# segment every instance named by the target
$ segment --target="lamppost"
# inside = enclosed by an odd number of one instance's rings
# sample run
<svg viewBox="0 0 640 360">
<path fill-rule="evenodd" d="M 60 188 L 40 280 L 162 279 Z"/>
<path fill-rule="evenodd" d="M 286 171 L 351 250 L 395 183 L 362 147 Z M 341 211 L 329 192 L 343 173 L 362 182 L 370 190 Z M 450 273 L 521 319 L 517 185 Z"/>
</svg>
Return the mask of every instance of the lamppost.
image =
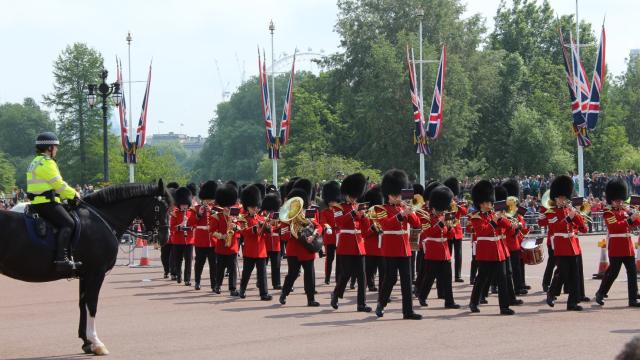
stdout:
<svg viewBox="0 0 640 360">
<path fill-rule="evenodd" d="M 117 82 L 110 84 L 105 83 L 108 75 L 108 71 L 103 69 L 101 75 L 102 82 L 98 85 L 94 84 L 89 84 L 88 87 L 87 100 L 90 107 L 91 108 L 95 107 L 97 95 L 99 95 L 102 99 L 103 127 L 103 175 L 104 173 L 103 181 L 108 184 L 109 181 L 108 156 L 108 144 L 107 121 L 107 101 L 110 96 L 112 96 L 115 106 L 119 106 L 121 99 L 120 84 Z"/>
</svg>

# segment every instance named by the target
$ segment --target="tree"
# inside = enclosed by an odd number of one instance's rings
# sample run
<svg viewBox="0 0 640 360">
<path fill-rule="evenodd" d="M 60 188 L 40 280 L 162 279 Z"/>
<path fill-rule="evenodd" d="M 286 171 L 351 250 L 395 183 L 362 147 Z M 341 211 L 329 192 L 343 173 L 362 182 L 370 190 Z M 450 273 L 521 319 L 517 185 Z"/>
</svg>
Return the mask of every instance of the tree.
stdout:
<svg viewBox="0 0 640 360">
<path fill-rule="evenodd" d="M 59 156 L 60 167 L 64 169 L 67 177 L 71 181 L 77 183 L 85 183 L 98 180 L 102 172 L 102 150 L 92 145 L 101 142 L 102 114 L 100 109 L 90 111 L 87 103 L 85 91 L 90 83 L 96 84 L 100 82 L 100 75 L 104 67 L 102 55 L 97 51 L 82 43 L 74 43 L 63 50 L 54 63 L 54 78 L 53 93 L 44 96 L 44 103 L 55 108 L 58 133 L 61 142 L 62 150 Z"/>
<path fill-rule="evenodd" d="M 8 159 L 6 155 L 0 151 L 0 191 L 5 192 L 5 193 L 9 192 L 14 188 L 15 184 L 15 177 L 14 175 L 16 170 Z"/>
</svg>

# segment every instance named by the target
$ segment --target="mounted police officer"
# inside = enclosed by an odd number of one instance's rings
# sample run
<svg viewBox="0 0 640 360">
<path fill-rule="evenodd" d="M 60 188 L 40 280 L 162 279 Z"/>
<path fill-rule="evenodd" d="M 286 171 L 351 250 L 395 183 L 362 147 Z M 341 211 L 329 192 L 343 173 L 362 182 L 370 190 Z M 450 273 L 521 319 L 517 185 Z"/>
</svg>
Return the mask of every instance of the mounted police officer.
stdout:
<svg viewBox="0 0 640 360">
<path fill-rule="evenodd" d="M 38 135 L 35 145 L 37 154 L 31 163 L 27 171 L 27 193 L 30 200 L 32 210 L 53 224 L 58 229 L 56 255 L 55 259 L 56 271 L 65 272 L 76 268 L 79 264 L 72 261 L 68 250 L 75 224 L 71 216 L 61 204 L 62 199 L 74 204 L 78 198 L 76 191 L 63 180 L 55 160 L 59 144 L 57 136 L 51 132 L 45 132 Z"/>
</svg>

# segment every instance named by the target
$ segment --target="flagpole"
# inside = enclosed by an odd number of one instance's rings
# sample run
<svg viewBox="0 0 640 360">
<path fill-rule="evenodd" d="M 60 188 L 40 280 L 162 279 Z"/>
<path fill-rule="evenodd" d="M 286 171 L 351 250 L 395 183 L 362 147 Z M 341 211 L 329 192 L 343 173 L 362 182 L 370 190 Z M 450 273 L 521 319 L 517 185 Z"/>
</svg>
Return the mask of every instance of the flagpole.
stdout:
<svg viewBox="0 0 640 360">
<path fill-rule="evenodd" d="M 420 85 L 419 90 L 420 108 L 420 112 L 424 118 L 424 109 L 423 102 L 424 104 L 423 89 L 423 22 L 424 12 L 423 8 L 418 10 L 418 15 L 420 19 L 419 26 L 419 69 Z M 419 179 L 420 183 L 424 188 L 425 184 L 425 154 L 421 151 L 419 155 L 420 168 L 420 172 Z"/>
<path fill-rule="evenodd" d="M 130 31 L 126 38 L 128 45 L 128 67 L 129 85 L 128 83 L 129 91 L 129 130 L 127 140 L 131 145 L 131 137 L 134 133 L 135 130 L 133 124 L 132 112 L 133 104 L 131 99 L 132 95 L 131 84 L 132 84 L 131 73 L 131 52 L 130 52 L 132 37 Z M 132 183 L 135 181 L 135 170 L 133 162 L 129 162 L 129 182 Z"/>
<path fill-rule="evenodd" d="M 271 100 L 272 104 L 271 108 L 272 116 L 272 127 L 274 136 L 276 137 L 275 142 L 279 141 L 278 137 L 275 135 L 278 134 L 276 105 L 275 98 L 275 66 L 274 43 L 274 34 L 275 26 L 272 20 L 269 25 L 269 29 L 271 34 L 271 41 L 272 63 L 271 69 L 272 85 Z M 273 185 L 278 187 L 278 167 L 276 155 L 272 157 L 272 169 Z M 273 151 L 275 152 L 275 148 Z M 279 146 L 278 149 L 279 152 Z"/>
<path fill-rule="evenodd" d="M 579 187 L 578 192 L 579 196 L 583 197 L 585 192 L 584 191 L 584 162 L 583 147 L 577 140 L 578 150 L 578 179 Z M 576 46 L 577 62 L 579 69 L 577 70 L 581 71 L 580 66 L 581 63 L 580 60 L 579 23 L 578 10 L 578 0 L 576 0 Z M 582 109 L 581 96 L 581 92 L 576 92 L 576 96 L 578 101 L 578 105 L 581 112 Z"/>
</svg>

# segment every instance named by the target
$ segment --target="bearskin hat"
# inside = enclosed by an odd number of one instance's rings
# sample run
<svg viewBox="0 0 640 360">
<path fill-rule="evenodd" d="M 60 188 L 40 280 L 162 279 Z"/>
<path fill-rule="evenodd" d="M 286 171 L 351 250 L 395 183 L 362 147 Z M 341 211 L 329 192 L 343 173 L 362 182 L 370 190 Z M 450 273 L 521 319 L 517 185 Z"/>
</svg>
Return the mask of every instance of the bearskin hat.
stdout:
<svg viewBox="0 0 640 360">
<path fill-rule="evenodd" d="M 215 199 L 217 204 L 222 207 L 230 207 L 236 204 L 238 196 L 237 190 L 234 186 L 229 184 L 225 184 L 225 185 L 218 187 L 216 191 Z"/>
<path fill-rule="evenodd" d="M 367 181 L 366 177 L 361 173 L 355 173 L 346 177 L 342 182 L 340 189 L 341 193 L 347 196 L 357 199 L 361 197 L 364 193 Z"/>
<path fill-rule="evenodd" d="M 256 183 L 252 185 L 255 186 L 259 189 L 261 194 L 261 198 L 264 199 L 264 196 L 265 198 L 267 192 L 266 187 L 263 183 Z"/>
<path fill-rule="evenodd" d="M 420 194 L 423 195 L 423 199 L 426 201 L 429 201 L 431 191 L 437 187 L 438 186 L 443 185 L 436 181 L 430 181 L 432 182 L 428 183 L 423 193 Z"/>
<path fill-rule="evenodd" d="M 201 185 L 199 194 L 199 198 L 203 200 L 211 200 L 215 199 L 216 192 L 218 185 L 216 181 L 215 181 L 210 180 L 205 182 L 205 183 Z"/>
<path fill-rule="evenodd" d="M 451 189 L 443 185 L 439 185 L 431 190 L 429 198 L 429 207 L 438 211 L 445 211 L 450 209 L 451 204 L 454 195 Z"/>
<path fill-rule="evenodd" d="M 290 191 L 295 188 L 298 188 L 303 190 L 309 195 L 313 194 L 312 193 L 312 183 L 309 179 L 303 178 L 302 178 L 295 181 Z"/>
<path fill-rule="evenodd" d="M 414 194 L 418 194 L 422 195 L 423 194 L 425 189 L 422 185 L 418 183 L 414 183 L 412 186 L 413 190 L 414 190 Z"/>
<path fill-rule="evenodd" d="M 272 184 L 271 184 L 266 187 L 266 192 L 267 194 L 272 193 L 278 193 L 278 190 L 276 186 Z"/>
<path fill-rule="evenodd" d="M 181 187 L 176 190 L 175 197 L 175 201 L 176 205 L 180 206 L 181 205 L 186 205 L 191 206 L 192 204 L 192 195 L 190 190 L 186 187 Z"/>
<path fill-rule="evenodd" d="M 384 203 L 384 199 L 381 190 L 379 186 L 375 186 L 367 191 L 364 195 L 363 197 L 363 201 L 370 204 L 369 205 L 370 207 L 376 205 L 381 205 Z"/>
<path fill-rule="evenodd" d="M 460 185 L 458 179 L 454 177 L 451 177 L 444 180 L 443 185 L 447 186 L 453 192 L 454 196 L 459 196 L 460 194 Z"/>
<path fill-rule="evenodd" d="M 403 170 L 395 169 L 391 169 L 386 172 L 383 177 L 381 183 L 381 191 L 386 199 L 389 195 L 400 195 L 403 189 L 407 188 L 409 183 L 407 174 Z"/>
<path fill-rule="evenodd" d="M 626 200 L 628 197 L 628 190 L 626 182 L 622 178 L 618 177 L 612 179 L 607 182 L 605 189 L 605 195 L 607 203 L 610 204 L 616 200 Z"/>
<path fill-rule="evenodd" d="M 502 183 L 502 186 L 507 190 L 508 196 L 512 196 L 518 198 L 520 197 L 520 190 L 518 181 L 514 179 L 508 179 Z"/>
<path fill-rule="evenodd" d="M 236 192 L 239 188 L 239 187 L 236 181 L 233 180 L 229 180 L 225 183 L 228 185 L 229 185 L 233 186 L 236 190 Z"/>
<path fill-rule="evenodd" d="M 280 208 L 282 203 L 279 194 L 275 193 L 270 193 L 265 196 L 265 197 L 262 202 L 262 210 L 270 212 L 277 212 Z"/>
<path fill-rule="evenodd" d="M 167 188 L 178 189 L 180 187 L 178 183 L 176 182 L 169 182 L 166 186 Z"/>
<path fill-rule="evenodd" d="M 322 192 L 322 198 L 327 206 L 331 202 L 340 202 L 341 188 L 340 184 L 336 181 L 330 181 L 323 185 Z"/>
<path fill-rule="evenodd" d="M 290 199 L 294 197 L 299 197 L 303 199 L 304 203 L 304 208 L 306 209 L 310 205 L 310 201 L 308 193 L 304 190 L 300 188 L 295 188 L 295 187 L 287 194 L 287 199 Z"/>
<path fill-rule="evenodd" d="M 251 185 L 244 188 L 242 192 L 240 198 L 241 196 L 241 202 L 244 208 L 247 209 L 250 207 L 260 207 L 261 205 L 262 198 L 260 190 L 257 186 Z"/>
<path fill-rule="evenodd" d="M 194 182 L 187 184 L 186 186 L 191 192 L 192 196 L 196 196 L 198 192 L 197 186 Z"/>
<path fill-rule="evenodd" d="M 569 176 L 565 175 L 562 175 L 555 177 L 550 186 L 550 198 L 553 200 L 560 196 L 564 196 L 569 199 L 573 193 L 573 185 L 574 187 L 573 181 Z"/>
<path fill-rule="evenodd" d="M 494 188 L 495 200 L 496 201 L 505 201 L 509 195 L 507 190 L 504 186 L 500 185 L 498 185 Z"/>
<path fill-rule="evenodd" d="M 474 185 L 471 191 L 471 195 L 473 203 L 476 209 L 480 209 L 480 204 L 484 202 L 495 202 L 495 197 L 494 188 L 490 181 L 485 180 L 481 180 Z"/>
</svg>

